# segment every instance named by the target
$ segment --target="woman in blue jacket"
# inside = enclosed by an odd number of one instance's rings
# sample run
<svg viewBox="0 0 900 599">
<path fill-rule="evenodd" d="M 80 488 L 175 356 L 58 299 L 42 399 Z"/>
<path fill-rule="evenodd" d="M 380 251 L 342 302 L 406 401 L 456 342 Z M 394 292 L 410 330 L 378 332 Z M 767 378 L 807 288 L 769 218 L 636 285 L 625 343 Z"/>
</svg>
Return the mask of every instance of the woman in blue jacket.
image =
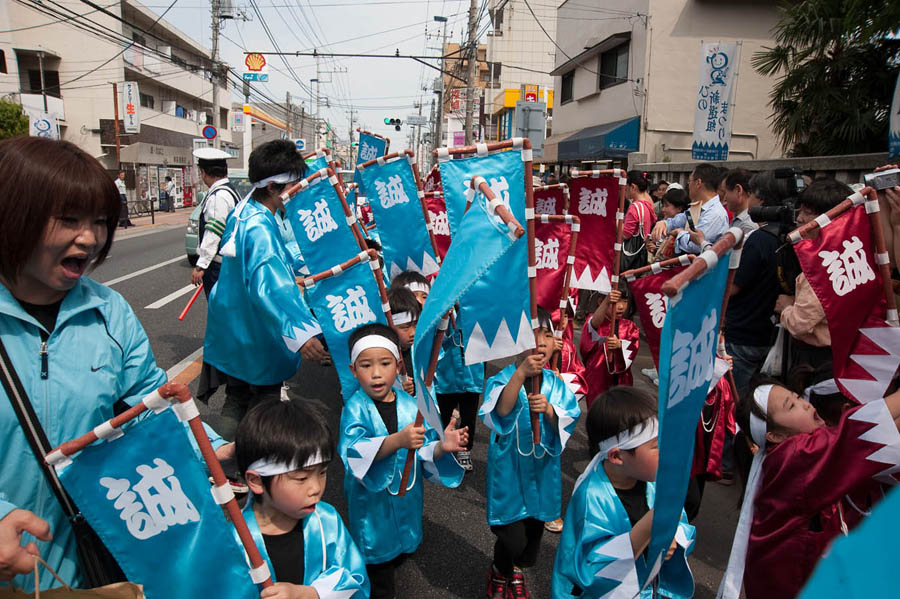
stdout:
<svg viewBox="0 0 900 599">
<path fill-rule="evenodd" d="M 157 367 L 146 335 L 130 306 L 118 293 L 83 276 L 87 270 L 102 262 L 109 252 L 118 219 L 120 199 L 114 183 L 100 163 L 71 143 L 32 137 L 20 137 L 0 142 L 0 336 L 52 447 L 79 436 L 113 416 L 116 402 L 133 405 L 166 381 L 165 373 Z M 44 477 L 5 392 L 0 387 L 0 439 L 4 440 L 0 457 L 0 582 L 14 578 L 15 586 L 33 591 L 33 554 L 40 554 L 72 587 L 82 584 L 72 529 Z M 43 587 L 58 585 L 47 575 Z"/>
</svg>

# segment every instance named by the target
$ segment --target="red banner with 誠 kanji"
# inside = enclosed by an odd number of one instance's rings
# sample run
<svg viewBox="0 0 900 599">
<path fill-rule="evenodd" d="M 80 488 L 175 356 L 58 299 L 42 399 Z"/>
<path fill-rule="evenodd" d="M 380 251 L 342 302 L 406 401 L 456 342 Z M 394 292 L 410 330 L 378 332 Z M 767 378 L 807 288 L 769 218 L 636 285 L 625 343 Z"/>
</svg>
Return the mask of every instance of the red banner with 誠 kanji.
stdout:
<svg viewBox="0 0 900 599">
<path fill-rule="evenodd" d="M 571 286 L 581 289 L 588 289 L 608 294 L 611 288 L 610 278 L 613 273 L 615 253 L 614 247 L 616 239 L 616 214 L 619 203 L 619 179 L 615 177 L 574 177 L 569 184 L 570 196 L 568 213 L 579 216 L 581 220 L 581 230 L 572 277 Z"/>
</svg>

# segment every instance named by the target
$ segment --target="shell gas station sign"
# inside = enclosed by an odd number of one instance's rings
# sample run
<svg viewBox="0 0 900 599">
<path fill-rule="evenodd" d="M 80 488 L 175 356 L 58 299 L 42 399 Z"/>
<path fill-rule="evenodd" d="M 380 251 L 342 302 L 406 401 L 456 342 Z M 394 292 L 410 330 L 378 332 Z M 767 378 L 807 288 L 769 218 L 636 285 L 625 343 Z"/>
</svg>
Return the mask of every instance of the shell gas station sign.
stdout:
<svg viewBox="0 0 900 599">
<path fill-rule="evenodd" d="M 268 69 L 268 64 L 264 55 L 259 53 L 249 53 L 245 55 L 244 64 L 245 68 L 242 74 L 243 81 L 267 82 L 269 80 Z"/>
</svg>

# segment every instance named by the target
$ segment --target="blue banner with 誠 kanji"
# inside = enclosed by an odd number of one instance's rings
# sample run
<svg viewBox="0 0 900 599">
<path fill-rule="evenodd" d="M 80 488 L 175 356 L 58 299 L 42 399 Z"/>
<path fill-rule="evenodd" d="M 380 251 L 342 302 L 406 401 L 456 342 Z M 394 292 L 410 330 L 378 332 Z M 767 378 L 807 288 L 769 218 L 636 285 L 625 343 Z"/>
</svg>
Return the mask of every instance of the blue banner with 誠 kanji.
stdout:
<svg viewBox="0 0 900 599">
<path fill-rule="evenodd" d="M 359 136 L 359 144 L 358 149 L 357 164 L 361 164 L 385 155 L 387 148 L 387 139 L 361 132 Z"/>
<path fill-rule="evenodd" d="M 73 457 L 69 465 L 56 468 L 66 490 L 122 568 L 128 580 L 141 585 L 147 599 L 194 599 L 198 597 L 256 597 L 260 592 L 250 578 L 244 553 L 222 511 L 212 497 L 205 466 L 196 455 L 187 436 L 188 432 L 170 408 L 158 414 L 152 414 L 125 427 L 124 435 L 116 439 L 94 443 Z"/>
<path fill-rule="evenodd" d="M 647 561 L 654 566 L 649 581 L 658 572 L 675 535 L 684 505 L 690 474 L 697 426 L 713 375 L 722 303 L 728 271 L 729 255 L 725 254 L 710 272 L 691 282 L 675 297 L 670 299 L 660 340 L 659 363 L 659 435 L 658 439 L 659 451 L 652 531 Z"/>
<path fill-rule="evenodd" d="M 334 275 L 321 280 L 306 291 L 306 297 L 310 308 L 316 316 L 328 346 L 329 352 L 339 377 L 343 397 L 348 398 L 358 389 L 358 383 L 348 367 L 350 363 L 348 341 L 351 334 L 358 327 L 375 322 L 387 324 L 381 301 L 379 288 L 370 262 L 361 262 Z"/>
<path fill-rule="evenodd" d="M 346 214 L 336 188 L 337 179 L 321 176 L 314 179 L 308 187 L 291 196 L 285 204 L 285 209 L 296 241 L 309 272 L 315 274 L 328 270 L 333 266 L 348 260 L 361 251 L 347 220 Z"/>
<path fill-rule="evenodd" d="M 438 271 L 438 265 L 430 240 L 419 191 L 410 161 L 405 154 L 383 163 L 357 169 L 360 188 L 365 190 L 378 230 L 383 250 L 385 264 L 389 278 L 393 279 L 403 271 L 416 271 L 427 277 Z"/>
</svg>

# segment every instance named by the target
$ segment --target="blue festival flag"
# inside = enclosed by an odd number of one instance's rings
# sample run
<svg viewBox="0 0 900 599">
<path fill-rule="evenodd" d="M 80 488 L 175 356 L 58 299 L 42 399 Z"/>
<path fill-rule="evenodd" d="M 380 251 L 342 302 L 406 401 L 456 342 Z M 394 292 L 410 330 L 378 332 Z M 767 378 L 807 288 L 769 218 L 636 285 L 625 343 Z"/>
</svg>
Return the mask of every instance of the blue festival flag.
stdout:
<svg viewBox="0 0 900 599">
<path fill-rule="evenodd" d="M 900 535 L 900 519 L 896 518 L 900 510 L 900 493 L 895 486 L 859 525 L 846 536 L 838 536 L 831 547 L 821 559 L 808 582 L 798 596 L 802 599 L 867 599 L 877 597 L 890 597 L 896 590 L 896 578 L 891 574 L 896 566 L 896 552 Z"/>
<path fill-rule="evenodd" d="M 438 271 L 439 267 L 432 248 L 422 206 L 423 193 L 418 190 L 410 159 L 406 154 L 365 168 L 357 167 L 359 183 L 366 191 L 381 240 L 386 268 L 389 277 L 394 278 L 401 272 L 409 270 L 428 276 Z"/>
<path fill-rule="evenodd" d="M 188 431 L 170 408 L 158 414 L 151 414 L 124 427 L 122 436 L 90 445 L 72 457 L 71 463 L 58 465 L 57 470 L 64 487 L 122 568 L 128 580 L 142 585 L 147 599 L 213 597 L 256 597 L 260 592 L 251 580 L 244 551 L 237 543 L 232 527 L 213 498 L 206 469 L 189 442 Z"/>
<path fill-rule="evenodd" d="M 349 368 L 350 360 L 348 341 L 351 334 L 357 328 L 366 324 L 377 322 L 387 324 L 379 288 L 372 266 L 379 263 L 368 261 L 368 254 L 362 254 L 367 258 L 359 263 L 321 280 L 306 288 L 306 298 L 309 306 L 317 318 L 339 377 L 343 398 L 349 398 L 358 388 L 358 383 Z"/>
<path fill-rule="evenodd" d="M 443 194 L 451 240 L 455 235 L 466 208 L 467 203 L 473 200 L 475 193 L 469 184 L 473 171 L 473 167 L 477 169 L 479 157 L 471 157 L 443 161 L 439 163 Z M 475 175 L 486 176 L 475 171 Z"/>
<path fill-rule="evenodd" d="M 343 206 L 336 188 L 337 177 L 320 176 L 313 180 L 308 187 L 291 196 L 285 204 L 285 209 L 296 241 L 305 264 L 311 273 L 316 273 L 331 269 L 333 265 L 347 260 L 359 252 L 360 248 L 347 221 Z"/>
<path fill-rule="evenodd" d="M 320 149 L 315 151 L 315 153 L 305 160 L 308 174 L 330 167 L 329 154 Z"/>
<path fill-rule="evenodd" d="M 511 249 L 496 260 L 485 273 L 474 281 L 460 300 L 460 312 L 458 322 L 462 330 L 465 346 L 465 360 L 468 365 L 518 354 L 535 346 L 530 314 L 530 294 L 528 280 L 528 254 L 526 236 L 522 236 L 519 243 L 514 243 Z M 448 255 L 462 230 L 467 182 L 477 175 L 483 177 L 497 198 L 503 202 L 522 227 L 526 227 L 524 172 L 524 157 L 521 151 L 511 150 L 492 154 L 440 162 L 441 174 L 452 238 Z M 461 210 L 453 218 L 459 218 L 456 230 L 450 217 L 452 200 L 448 193 L 463 197 L 461 208 L 457 197 L 456 210 Z M 469 238 L 474 245 L 463 252 L 481 252 L 482 240 Z M 483 200 L 482 194 L 473 191 L 469 196 Z"/>
<path fill-rule="evenodd" d="M 367 133 L 360 132 L 358 150 L 357 165 L 386 155 L 387 145 L 387 140 Z"/>
<path fill-rule="evenodd" d="M 715 267 L 698 279 L 691 281 L 678 295 L 670 299 L 660 340 L 658 435 L 659 455 L 651 539 L 648 550 L 648 563 L 653 565 L 648 580 L 656 576 L 674 537 L 683 508 L 690 476 L 697 424 L 713 378 L 722 303 L 730 260 L 727 255 L 719 259 Z M 641 580 L 642 587 L 647 581 Z"/>
</svg>

